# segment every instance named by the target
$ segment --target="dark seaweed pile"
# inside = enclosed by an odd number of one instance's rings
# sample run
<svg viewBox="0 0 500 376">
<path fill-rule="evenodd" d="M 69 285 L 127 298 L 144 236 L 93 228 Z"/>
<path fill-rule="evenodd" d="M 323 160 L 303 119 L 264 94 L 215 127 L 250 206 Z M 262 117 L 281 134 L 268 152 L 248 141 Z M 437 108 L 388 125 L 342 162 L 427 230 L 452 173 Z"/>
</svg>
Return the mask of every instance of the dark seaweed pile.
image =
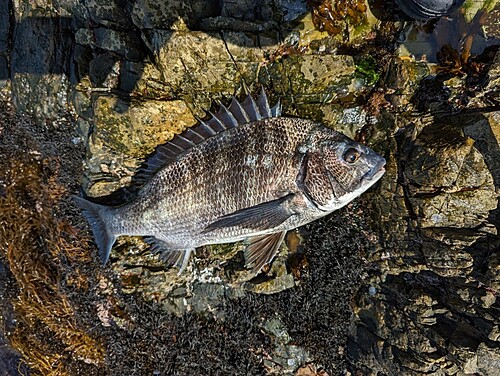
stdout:
<svg viewBox="0 0 500 376">
<path fill-rule="evenodd" d="M 316 364 L 322 365 L 330 375 L 339 374 L 344 368 L 343 348 L 345 344 L 351 313 L 351 297 L 359 281 L 360 272 L 362 268 L 359 253 L 370 246 L 361 233 L 362 218 L 355 216 L 351 208 L 310 225 L 306 228 L 306 256 L 309 262 L 309 271 L 304 275 L 299 286 L 281 293 L 268 296 L 248 293 L 244 298 L 225 300 L 221 314 L 223 319 L 210 319 L 200 315 L 188 314 L 181 318 L 167 316 L 158 304 L 143 301 L 137 296 L 125 297 L 127 314 L 136 319 L 134 323 L 135 329 L 130 331 L 107 330 L 107 363 L 112 373 L 117 375 L 132 372 L 136 374 L 178 375 L 199 374 L 257 375 L 267 373 L 262 359 L 274 349 L 268 336 L 262 331 L 262 323 L 278 314 L 289 331 L 293 344 L 305 347 L 313 357 Z"/>
</svg>

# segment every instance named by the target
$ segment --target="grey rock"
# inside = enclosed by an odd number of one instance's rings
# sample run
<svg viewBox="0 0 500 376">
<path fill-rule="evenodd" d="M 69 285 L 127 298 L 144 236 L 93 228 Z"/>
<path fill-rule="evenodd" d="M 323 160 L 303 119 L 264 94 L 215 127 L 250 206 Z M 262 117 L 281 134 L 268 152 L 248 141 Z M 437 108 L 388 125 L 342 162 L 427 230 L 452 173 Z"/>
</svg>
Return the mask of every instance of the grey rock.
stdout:
<svg viewBox="0 0 500 376">
<path fill-rule="evenodd" d="M 15 75 L 12 81 L 12 91 L 14 98 L 14 104 L 18 110 L 34 117 L 41 124 L 48 122 L 56 121 L 60 113 L 66 111 L 68 107 L 68 95 L 70 88 L 70 83 L 66 76 L 62 75 L 52 75 L 46 76 L 19 73 Z M 45 98 L 44 102 L 40 102 L 40 98 Z"/>
<path fill-rule="evenodd" d="M 496 346 L 490 340 L 495 337 L 499 321 L 496 310 L 499 275 L 498 271 L 499 259 L 497 250 L 500 245 L 497 216 L 499 193 L 498 167 L 500 134 L 497 111 L 490 114 L 466 114 L 442 117 L 396 118 L 385 115 L 376 125 L 380 133 L 391 129 L 398 130 L 394 140 L 387 143 L 396 155 L 388 158 L 386 178 L 382 182 L 375 205 L 382 218 L 375 216 L 382 235 L 381 247 L 369 257 L 374 264 L 374 270 L 365 282 L 367 287 L 359 291 L 347 352 L 352 371 L 371 375 L 376 373 L 417 375 L 428 373 L 440 375 L 457 374 L 496 374 L 487 359 L 495 359 Z M 397 97 L 393 103 L 401 108 L 412 108 L 408 97 Z M 367 288 L 376 284 L 378 293 L 373 296 Z"/>
<path fill-rule="evenodd" d="M 488 347 L 485 343 L 481 343 L 478 347 L 476 372 L 480 373 L 482 375 L 495 375 L 500 368 L 500 352 L 498 348 L 494 348 Z"/>
<path fill-rule="evenodd" d="M 140 88 L 139 82 L 142 78 L 143 74 L 145 71 L 145 63 L 141 62 L 126 61 L 120 66 L 119 83 L 119 90 L 132 93 L 135 92 L 139 92 Z M 151 75 L 149 75 L 148 78 L 152 79 Z M 148 83 L 147 81 L 143 80 L 142 82 Z"/>
<path fill-rule="evenodd" d="M 145 54 L 143 50 L 143 45 L 138 35 L 134 32 L 118 31 L 111 29 L 101 27 L 94 30 L 93 38 L 92 39 L 96 47 L 101 48 L 105 50 L 114 52 L 132 61 L 140 61 L 144 58 Z"/>
<path fill-rule="evenodd" d="M 89 18 L 95 23 L 114 29 L 127 29 L 132 26 L 132 22 L 130 18 L 130 11 L 129 6 L 126 1 L 118 0 L 109 0 L 105 1 L 93 0 L 85 0 L 83 4 L 85 12 L 84 17 Z"/>
<path fill-rule="evenodd" d="M 283 12 L 283 21 L 292 21 L 303 15 L 307 13 L 308 9 L 307 8 L 307 2 L 303 0 L 279 0 L 280 7 Z"/>
<path fill-rule="evenodd" d="M 115 56 L 110 53 L 105 53 L 97 56 L 89 63 L 89 76 L 91 83 L 94 87 L 99 87 L 116 88 L 118 85 L 118 81 L 120 72 L 119 67 L 117 68 L 118 63 Z"/>
<path fill-rule="evenodd" d="M 9 77 L 8 66 L 8 52 L 9 43 L 8 39 L 10 28 L 14 26 L 10 22 L 9 17 L 10 11 L 9 7 L 10 3 L 6 1 L 0 2 L 0 80 L 3 80 Z"/>
<path fill-rule="evenodd" d="M 497 200 L 492 173 L 488 168 L 482 155 L 474 146 L 474 140 L 465 136 L 459 125 L 468 120 L 459 116 L 454 123 L 432 124 L 423 128 L 413 145 L 407 160 L 407 169 L 403 172 L 408 182 L 411 204 L 418 209 L 422 227 L 449 227 L 470 228 L 477 227 L 487 219 L 490 211 L 496 208 Z"/>
<path fill-rule="evenodd" d="M 161 81 L 171 90 L 179 93 L 199 111 L 202 117 L 201 109 L 205 109 L 211 107 L 211 100 L 200 92 L 213 94 L 212 100 L 220 99 L 222 95 L 230 95 L 234 92 L 235 84 L 244 79 L 248 82 L 254 81 L 263 52 L 253 39 L 242 33 L 224 33 L 224 39 L 217 33 L 189 32 L 171 32 L 155 30 L 147 34 L 147 44 L 154 55 L 157 66 L 161 73 Z"/>
<path fill-rule="evenodd" d="M 172 30 L 176 29 L 176 23 L 181 19 L 189 28 L 195 28 L 201 18 L 213 17 L 221 14 L 221 5 L 219 1 L 199 0 L 189 1 L 175 0 L 171 0 L 160 2 L 152 0 L 139 0 L 133 3 L 132 12 L 132 20 L 137 27 L 141 29 L 151 29 Z"/>
<path fill-rule="evenodd" d="M 33 115 L 40 122 L 51 121 L 55 120 L 60 112 L 67 110 L 67 97 L 70 87 L 67 74 L 70 55 L 71 38 L 69 20 L 65 18 L 35 17 L 22 18 L 15 26 L 12 44 L 13 48 L 11 54 L 11 74 L 14 103 L 19 110 Z"/>
<path fill-rule="evenodd" d="M 71 40 L 70 34 L 64 34 L 70 31 L 69 20 L 64 18 L 36 17 L 26 17 L 15 25 L 13 38 L 12 63 L 12 74 L 20 73 L 43 74 L 60 74 L 64 73 L 67 64 Z"/>
<path fill-rule="evenodd" d="M 294 345 L 285 325 L 278 316 L 267 321 L 263 325 L 263 329 L 272 336 L 275 348 L 272 354 L 270 354 L 271 358 L 265 361 L 270 370 L 271 373 L 290 375 L 300 367 L 305 365 L 313 360 L 312 356 L 302 347 Z"/>
<path fill-rule="evenodd" d="M 81 28 L 75 31 L 75 42 L 82 45 L 87 45 L 89 46 L 93 44 L 94 40 L 93 36 L 94 36 L 93 30 L 85 28 Z"/>
</svg>

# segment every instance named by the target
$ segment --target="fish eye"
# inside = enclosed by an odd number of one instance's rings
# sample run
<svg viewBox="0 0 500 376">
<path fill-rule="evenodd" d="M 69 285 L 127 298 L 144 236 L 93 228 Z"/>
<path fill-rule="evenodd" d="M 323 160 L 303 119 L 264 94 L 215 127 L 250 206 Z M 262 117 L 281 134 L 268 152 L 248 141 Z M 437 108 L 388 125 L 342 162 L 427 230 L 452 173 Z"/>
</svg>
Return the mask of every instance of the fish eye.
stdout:
<svg viewBox="0 0 500 376">
<path fill-rule="evenodd" d="M 352 164 L 358 160 L 360 156 L 360 154 L 358 150 L 354 148 L 350 148 L 345 152 L 343 157 L 345 161 Z"/>
</svg>

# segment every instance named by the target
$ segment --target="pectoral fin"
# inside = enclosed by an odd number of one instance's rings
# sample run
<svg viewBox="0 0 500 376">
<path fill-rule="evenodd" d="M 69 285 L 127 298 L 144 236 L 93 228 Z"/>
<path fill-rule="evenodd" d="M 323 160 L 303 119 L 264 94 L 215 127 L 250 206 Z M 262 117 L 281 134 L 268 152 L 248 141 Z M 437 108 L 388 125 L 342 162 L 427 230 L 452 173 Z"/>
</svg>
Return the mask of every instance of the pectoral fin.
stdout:
<svg viewBox="0 0 500 376">
<path fill-rule="evenodd" d="M 248 243 L 244 252 L 246 266 L 253 264 L 252 269 L 252 273 L 258 273 L 266 264 L 270 263 L 275 256 L 284 238 L 286 231 L 254 237 L 248 239 Z"/>
<path fill-rule="evenodd" d="M 202 232 L 205 233 L 218 229 L 230 227 L 240 227 L 258 230 L 264 230 L 271 229 L 278 226 L 296 213 L 287 205 L 293 198 L 295 194 L 289 194 L 278 199 L 251 207 L 239 210 L 224 216 L 207 226 Z"/>
</svg>

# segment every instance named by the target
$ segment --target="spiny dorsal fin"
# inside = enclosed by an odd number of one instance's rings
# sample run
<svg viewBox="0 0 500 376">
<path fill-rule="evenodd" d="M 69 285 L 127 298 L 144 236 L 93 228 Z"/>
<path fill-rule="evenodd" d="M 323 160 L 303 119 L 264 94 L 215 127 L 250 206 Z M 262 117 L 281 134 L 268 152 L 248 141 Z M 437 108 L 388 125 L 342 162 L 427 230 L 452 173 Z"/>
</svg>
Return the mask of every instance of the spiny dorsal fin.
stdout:
<svg viewBox="0 0 500 376">
<path fill-rule="evenodd" d="M 255 121 L 263 119 L 281 116 L 281 106 L 279 101 L 274 107 L 270 107 L 267 95 L 262 87 L 261 93 L 256 101 L 249 93 L 241 103 L 233 96 L 231 103 L 228 108 L 221 103 L 216 114 L 209 112 L 210 116 L 208 120 L 197 119 L 199 124 L 187 129 L 180 134 L 175 136 L 171 141 L 157 147 L 156 149 L 148 159 L 138 170 L 133 180 L 135 186 L 139 187 L 143 185 L 148 181 L 163 167 L 175 161 L 178 156 L 187 150 L 218 134 L 235 127 Z"/>
</svg>

